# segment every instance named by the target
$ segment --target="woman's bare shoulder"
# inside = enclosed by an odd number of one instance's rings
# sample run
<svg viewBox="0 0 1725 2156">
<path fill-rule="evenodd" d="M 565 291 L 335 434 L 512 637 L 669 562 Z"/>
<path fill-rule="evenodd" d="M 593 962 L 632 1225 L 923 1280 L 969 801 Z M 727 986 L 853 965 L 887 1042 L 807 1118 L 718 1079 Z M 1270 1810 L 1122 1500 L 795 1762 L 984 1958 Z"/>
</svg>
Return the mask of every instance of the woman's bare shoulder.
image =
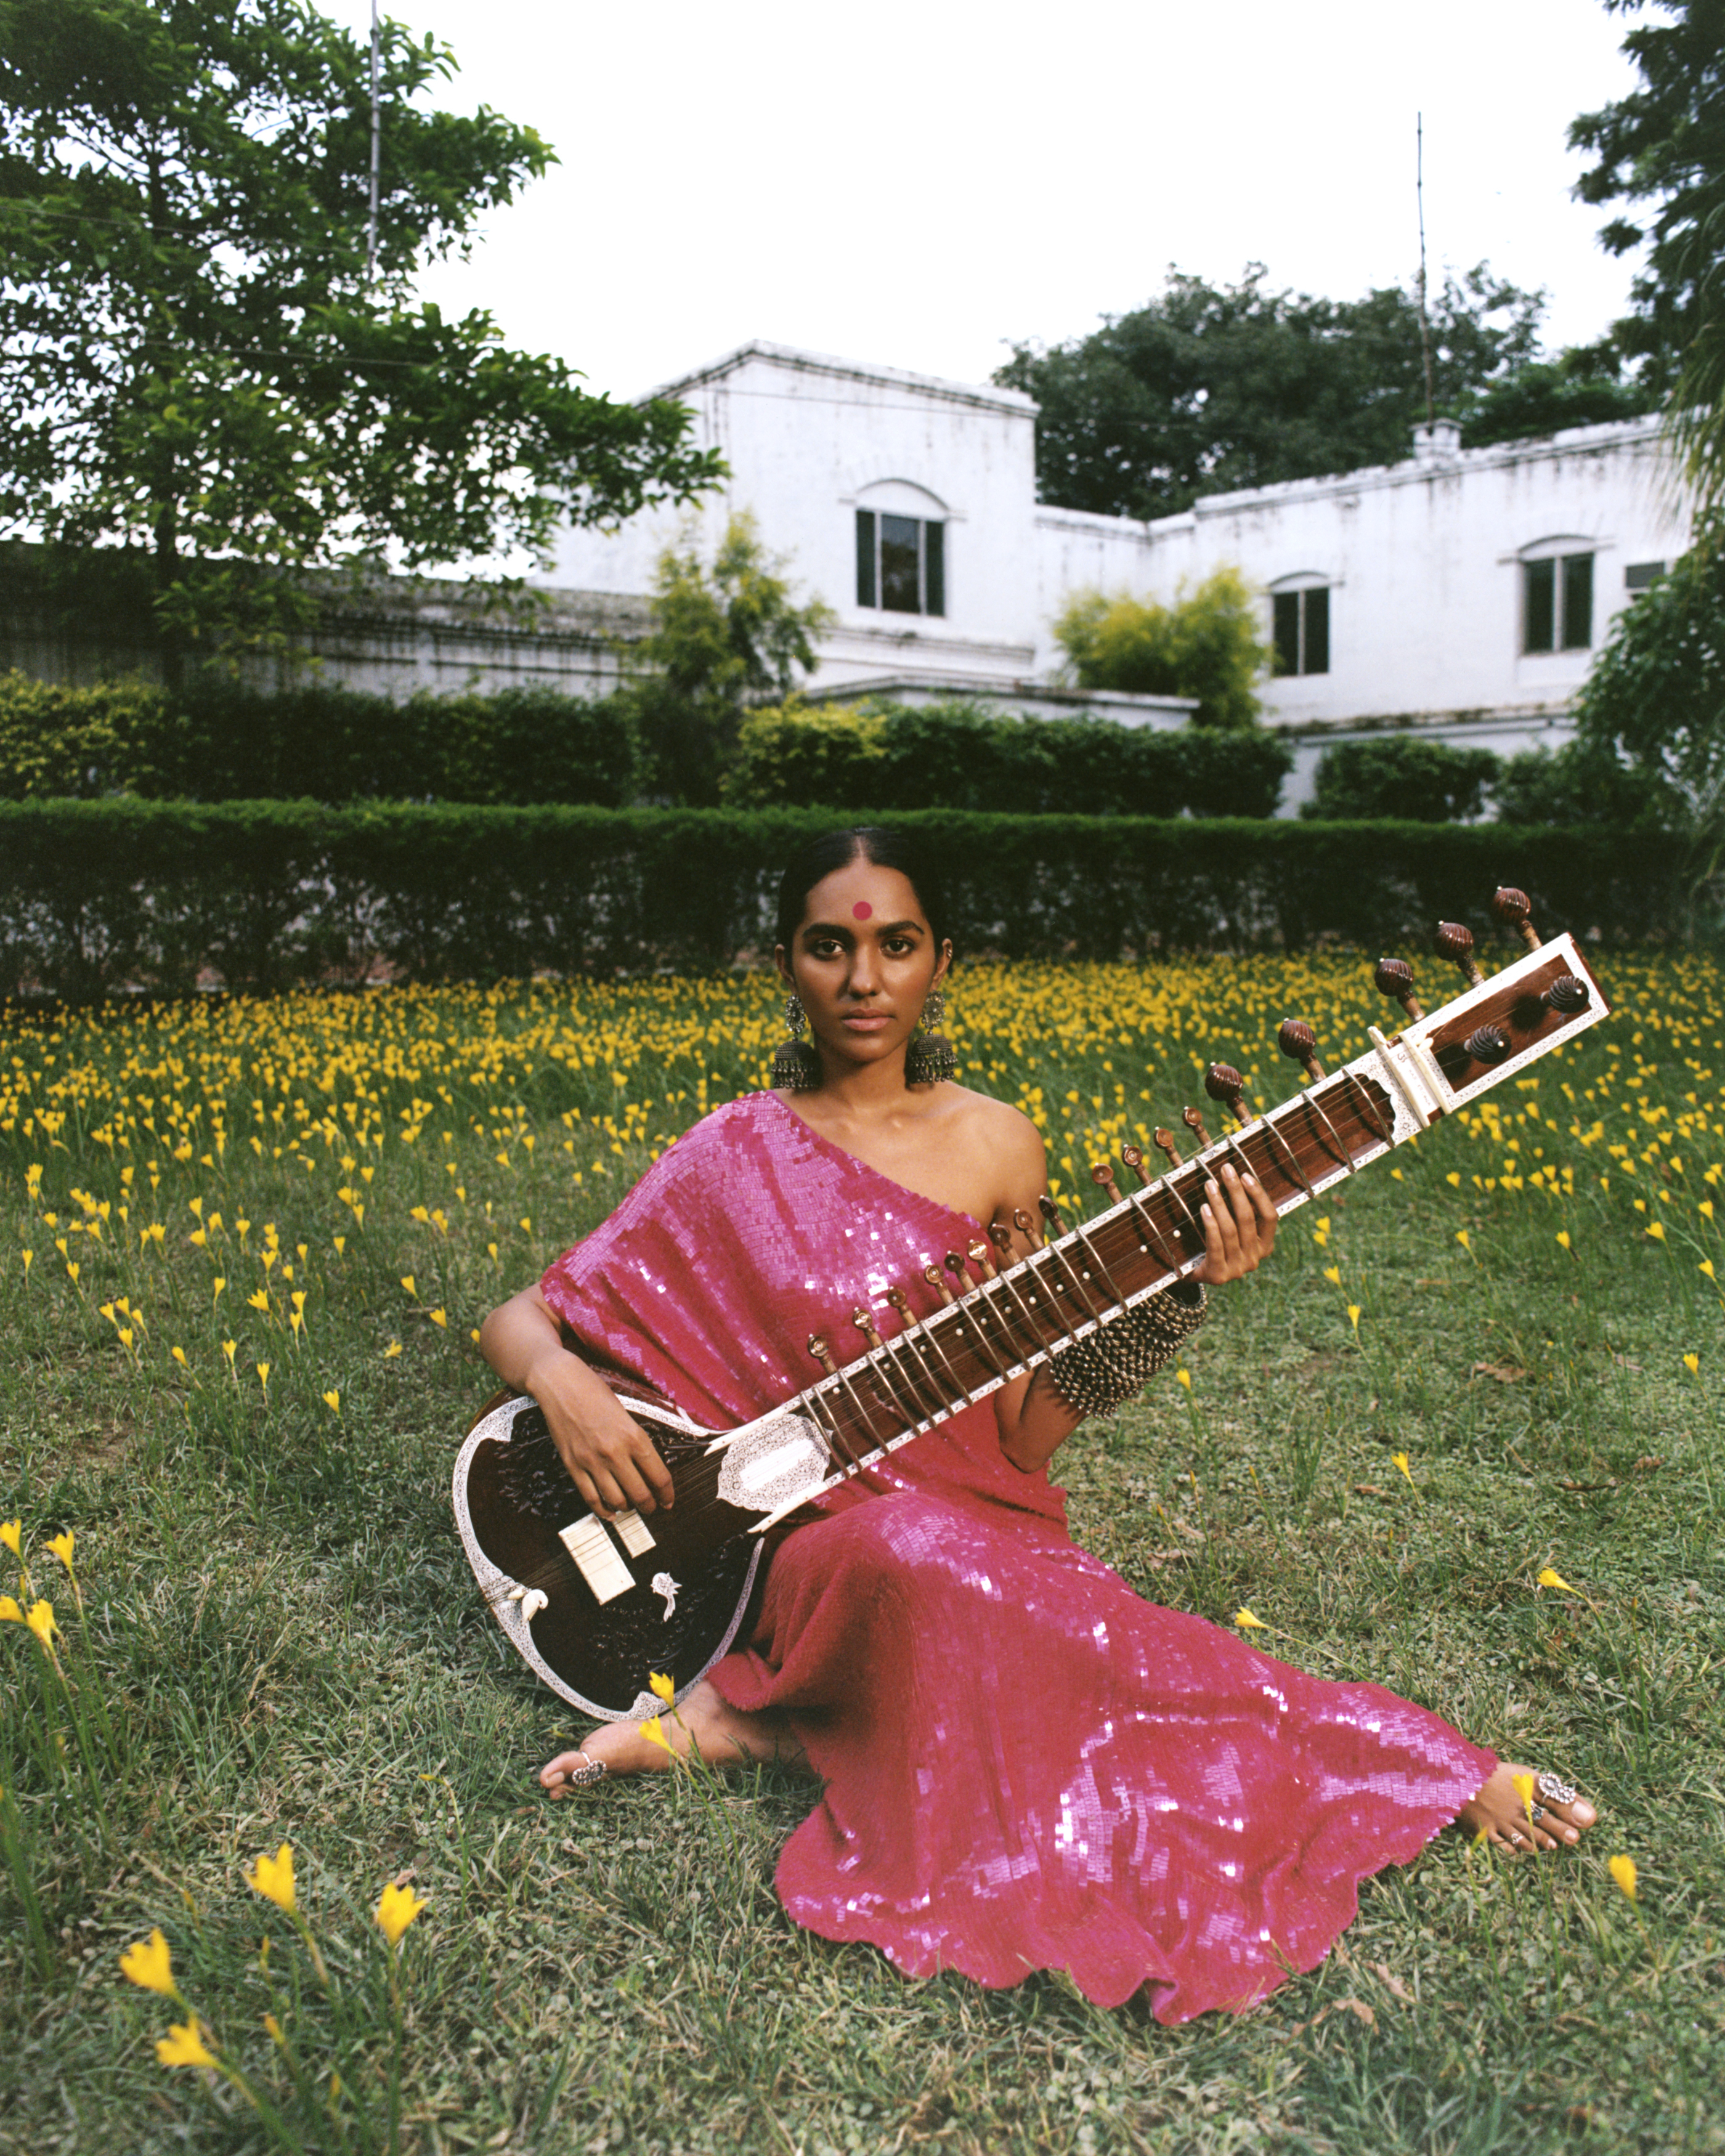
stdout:
<svg viewBox="0 0 1725 2156">
<path fill-rule="evenodd" d="M 966 1143 L 973 1142 L 995 1158 L 1023 1163 L 1026 1168 L 1040 1173 L 1045 1157 L 1044 1141 L 1034 1123 L 1023 1111 L 1008 1103 L 953 1083 L 949 1088 L 957 1096 L 952 1109 L 954 1126 L 962 1132 Z"/>
</svg>

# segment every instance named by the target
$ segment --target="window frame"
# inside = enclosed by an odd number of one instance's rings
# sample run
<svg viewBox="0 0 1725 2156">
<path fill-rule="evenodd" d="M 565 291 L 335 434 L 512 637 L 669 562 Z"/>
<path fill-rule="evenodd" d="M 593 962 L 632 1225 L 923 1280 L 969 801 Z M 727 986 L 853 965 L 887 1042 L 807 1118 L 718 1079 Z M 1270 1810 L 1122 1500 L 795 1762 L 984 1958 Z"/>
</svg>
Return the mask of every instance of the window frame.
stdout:
<svg viewBox="0 0 1725 2156">
<path fill-rule="evenodd" d="M 1331 582 L 1312 579 L 1271 590 L 1271 643 L 1277 657 L 1276 679 L 1306 678 L 1328 675 L 1332 670 Z M 1292 609 L 1293 637 L 1286 640 L 1283 632 L 1284 607 Z M 1296 663 L 1285 664 L 1291 646 Z"/>
<path fill-rule="evenodd" d="M 1594 542 L 1574 539 L 1546 545 L 1517 557 L 1520 576 L 1520 654 L 1524 658 L 1562 658 L 1594 649 L 1594 620 L 1598 594 L 1597 567 L 1599 547 Z"/>
<path fill-rule="evenodd" d="M 897 511 L 859 505 L 854 511 L 857 608 L 860 610 L 894 613 L 907 618 L 947 619 L 946 518 L 912 516 Z M 889 542 L 885 528 L 889 521 L 916 527 L 917 603 L 914 608 L 888 603 L 884 549 L 889 543 L 903 546 L 901 538 Z"/>
</svg>

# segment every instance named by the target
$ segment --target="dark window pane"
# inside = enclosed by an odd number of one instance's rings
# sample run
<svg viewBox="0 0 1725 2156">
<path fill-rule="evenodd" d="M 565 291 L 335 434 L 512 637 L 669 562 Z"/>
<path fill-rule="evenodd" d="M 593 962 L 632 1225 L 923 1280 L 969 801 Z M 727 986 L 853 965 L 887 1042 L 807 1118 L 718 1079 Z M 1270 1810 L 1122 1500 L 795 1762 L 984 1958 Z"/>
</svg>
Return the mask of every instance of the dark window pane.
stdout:
<svg viewBox="0 0 1725 2156">
<path fill-rule="evenodd" d="M 944 572 L 943 524 L 929 521 L 923 525 L 925 561 L 925 612 L 932 616 L 944 616 Z"/>
<path fill-rule="evenodd" d="M 1594 557 L 1587 554 L 1566 557 L 1563 562 L 1563 648 L 1568 649 L 1586 649 L 1591 644 Z"/>
<path fill-rule="evenodd" d="M 1550 652 L 1555 649 L 1555 563 L 1551 558 L 1524 563 L 1523 651 L 1529 653 Z"/>
<path fill-rule="evenodd" d="M 1279 593 L 1273 595 L 1273 636 L 1276 660 L 1276 671 L 1280 674 L 1296 674 L 1300 670 L 1299 624 L 1301 593 Z"/>
<path fill-rule="evenodd" d="M 1665 573 L 1666 563 L 1662 561 L 1628 565 L 1625 572 L 1625 587 L 1629 591 L 1637 593 L 1648 589 L 1659 582 Z"/>
<path fill-rule="evenodd" d="M 1327 674 L 1329 670 L 1329 592 L 1327 588 L 1314 588 L 1304 593 L 1305 623 L 1303 671 L 1307 674 Z"/>
<path fill-rule="evenodd" d="M 876 604 L 875 533 L 875 516 L 872 511 L 860 509 L 855 513 L 857 606 L 874 608 Z"/>
<path fill-rule="evenodd" d="M 919 570 L 919 521 L 888 514 L 881 516 L 880 562 L 880 604 L 884 609 L 916 613 L 922 611 Z"/>
</svg>

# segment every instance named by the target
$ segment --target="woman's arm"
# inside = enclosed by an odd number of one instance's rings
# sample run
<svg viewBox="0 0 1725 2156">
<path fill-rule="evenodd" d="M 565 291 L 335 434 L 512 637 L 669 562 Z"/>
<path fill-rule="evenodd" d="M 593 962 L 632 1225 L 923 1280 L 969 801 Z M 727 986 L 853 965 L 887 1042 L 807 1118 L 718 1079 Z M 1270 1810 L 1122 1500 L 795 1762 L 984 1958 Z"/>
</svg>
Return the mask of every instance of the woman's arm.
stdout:
<svg viewBox="0 0 1725 2156">
<path fill-rule="evenodd" d="M 480 1330 L 480 1351 L 505 1383 L 531 1394 L 543 1411 L 553 1440 L 583 1499 L 601 1515 L 634 1508 L 644 1515 L 673 1502 L 672 1477 L 649 1440 L 593 1369 L 563 1345 L 562 1324 L 536 1286 L 523 1290 L 490 1313 Z"/>
</svg>

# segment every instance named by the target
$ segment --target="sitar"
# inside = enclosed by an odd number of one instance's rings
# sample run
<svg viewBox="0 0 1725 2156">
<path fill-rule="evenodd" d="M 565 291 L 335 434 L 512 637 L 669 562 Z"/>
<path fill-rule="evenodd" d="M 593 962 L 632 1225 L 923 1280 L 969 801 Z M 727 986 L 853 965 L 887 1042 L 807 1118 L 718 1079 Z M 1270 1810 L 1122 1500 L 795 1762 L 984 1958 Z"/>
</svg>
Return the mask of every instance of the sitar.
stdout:
<svg viewBox="0 0 1725 2156">
<path fill-rule="evenodd" d="M 807 1345 L 819 1377 L 805 1389 L 738 1429 L 716 1432 L 619 1385 L 619 1398 L 663 1458 L 675 1489 L 672 1508 L 600 1517 L 584 1504 L 531 1398 L 512 1396 L 482 1414 L 465 1436 L 454 1471 L 454 1506 L 465 1548 L 486 1603 L 522 1659 L 563 1699 L 598 1719 L 639 1718 L 656 1709 L 649 1674 L 669 1674 L 680 1699 L 733 1643 L 747 1609 L 770 1536 L 824 1492 L 870 1472 L 886 1456 L 1188 1275 L 1204 1253 L 1199 1214 L 1204 1183 L 1227 1162 L 1253 1174 L 1281 1215 L 1297 1210 L 1609 1014 L 1608 1003 L 1570 936 L 1540 941 L 1524 894 L 1507 886 L 1491 901 L 1497 921 L 1518 931 L 1525 949 L 1511 965 L 1485 978 L 1466 926 L 1440 923 L 1435 945 L 1465 976 L 1464 992 L 1427 1015 L 1405 961 L 1381 959 L 1373 977 L 1406 1020 L 1394 1034 L 1368 1027 L 1368 1051 L 1332 1073 L 1320 1062 L 1311 1025 L 1285 1019 L 1278 1045 L 1304 1071 L 1303 1090 L 1268 1113 L 1253 1111 L 1236 1069 L 1212 1063 L 1204 1087 L 1233 1126 L 1213 1139 L 1199 1108 L 1183 1112 L 1199 1150 L 1185 1159 L 1170 1132 L 1155 1133 L 1168 1166 L 1153 1178 L 1137 1147 L 1121 1149 L 1138 1187 L 1123 1194 L 1109 1162 L 1091 1170 L 1106 1209 L 1069 1227 L 1045 1196 L 1040 1220 L 1016 1219 L 1030 1253 L 1016 1260 L 1004 1223 L 924 1271 L 939 1306 L 920 1318 L 901 1287 L 887 1293 L 899 1328 L 883 1338 L 865 1307 L 850 1313 L 865 1352 L 842 1363 L 818 1334 Z"/>
</svg>

